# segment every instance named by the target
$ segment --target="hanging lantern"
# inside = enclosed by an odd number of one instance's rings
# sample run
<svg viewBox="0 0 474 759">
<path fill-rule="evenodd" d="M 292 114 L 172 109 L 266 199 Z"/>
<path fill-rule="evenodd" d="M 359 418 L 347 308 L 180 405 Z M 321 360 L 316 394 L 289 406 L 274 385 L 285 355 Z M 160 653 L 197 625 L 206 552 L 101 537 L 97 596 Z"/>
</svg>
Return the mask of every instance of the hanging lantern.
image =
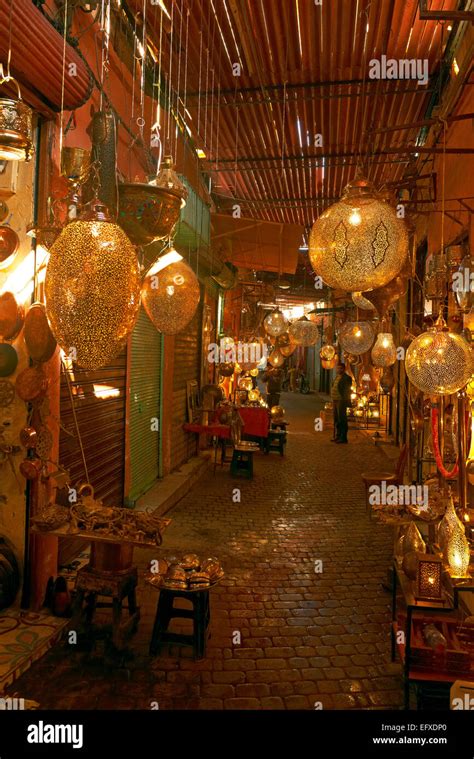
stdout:
<svg viewBox="0 0 474 759">
<path fill-rule="evenodd" d="M 14 78 L 8 75 L 0 82 L 0 86 L 10 81 L 16 84 L 19 98 L 4 97 L 0 98 L 0 161 L 28 161 L 32 153 L 32 110 L 22 101 L 20 87 Z"/>
<path fill-rule="evenodd" d="M 248 399 L 253 402 L 258 401 L 260 398 L 260 393 L 258 389 L 253 389 L 248 392 Z"/>
<path fill-rule="evenodd" d="M 354 304 L 359 308 L 363 310 L 374 310 L 375 306 L 360 292 L 353 292 L 351 296 Z"/>
<path fill-rule="evenodd" d="M 275 349 L 268 358 L 268 362 L 274 367 L 282 367 L 285 362 L 285 358 L 279 349 Z"/>
<path fill-rule="evenodd" d="M 289 333 L 297 344 L 306 347 L 312 346 L 317 342 L 319 335 L 319 330 L 318 325 L 308 319 L 307 317 L 303 316 L 302 318 L 295 321 L 289 326 Z"/>
<path fill-rule="evenodd" d="M 456 525 L 449 535 L 447 545 L 447 558 L 451 576 L 458 578 L 465 578 L 469 576 L 468 572 L 470 561 L 470 549 L 468 541 L 465 534 L 464 528 Z"/>
<path fill-rule="evenodd" d="M 258 377 L 259 372 L 258 368 L 254 368 L 250 370 L 249 373 L 251 377 Z"/>
<path fill-rule="evenodd" d="M 456 392 L 466 385 L 471 376 L 473 367 L 472 352 L 469 345 L 463 338 L 456 334 L 445 330 L 446 324 L 440 313 L 434 327 L 413 340 L 406 352 L 405 367 L 410 382 L 417 388 L 428 395 L 448 395 Z"/>
<path fill-rule="evenodd" d="M 115 224 L 111 222 L 106 207 L 98 201 L 92 201 L 81 218 L 68 224 L 52 246 L 45 278 L 46 312 L 54 336 L 62 349 L 82 368 L 92 370 L 106 365 L 121 351 L 135 323 L 140 303 L 140 288 L 139 269 L 135 251 L 125 233 Z"/>
<path fill-rule="evenodd" d="M 274 337 L 281 335 L 287 331 L 288 324 L 286 319 L 282 312 L 278 308 L 266 316 L 264 320 L 264 328 L 267 333 L 268 334 Z"/>
<path fill-rule="evenodd" d="M 377 336 L 376 342 L 371 352 L 372 364 L 377 367 L 387 367 L 393 365 L 397 358 L 397 353 L 392 334 L 390 333 L 384 333 L 380 332 Z"/>
<path fill-rule="evenodd" d="M 331 344 L 325 344 L 320 350 L 320 358 L 327 361 L 331 361 L 336 354 L 336 347 Z"/>
<path fill-rule="evenodd" d="M 145 277 L 142 289 L 142 302 L 148 316 L 159 332 L 170 335 L 179 333 L 189 324 L 197 309 L 200 298 L 200 289 L 198 280 L 192 269 L 186 264 L 175 250 L 171 249 L 154 263 Z"/>
<path fill-rule="evenodd" d="M 342 348 L 347 352 L 357 355 L 361 355 L 370 349 L 374 341 L 374 331 L 370 322 L 346 322 L 342 327 L 339 333 L 339 342 Z"/>
<path fill-rule="evenodd" d="M 238 385 L 239 390 L 243 390 L 250 391 L 253 389 L 253 382 L 251 378 L 249 377 L 244 377 L 239 380 Z"/>
<path fill-rule="evenodd" d="M 289 332 L 285 332 L 275 337 L 275 344 L 277 348 L 287 347 L 294 344 L 294 339 L 290 336 Z"/>
<path fill-rule="evenodd" d="M 313 268 L 328 286 L 350 292 L 358 291 L 365 292 L 383 286 L 396 276 L 404 265 L 408 251 L 408 233 L 404 221 L 398 218 L 395 210 L 376 193 L 374 186 L 366 179 L 357 179 L 347 186 L 340 201 L 330 207 L 317 219 L 311 231 L 309 243 L 309 255 Z"/>
<path fill-rule="evenodd" d="M 322 368 L 328 370 L 332 369 L 336 366 L 337 362 L 337 356 L 334 356 L 332 359 L 328 360 L 323 359 L 321 360 L 321 364 Z"/>
</svg>

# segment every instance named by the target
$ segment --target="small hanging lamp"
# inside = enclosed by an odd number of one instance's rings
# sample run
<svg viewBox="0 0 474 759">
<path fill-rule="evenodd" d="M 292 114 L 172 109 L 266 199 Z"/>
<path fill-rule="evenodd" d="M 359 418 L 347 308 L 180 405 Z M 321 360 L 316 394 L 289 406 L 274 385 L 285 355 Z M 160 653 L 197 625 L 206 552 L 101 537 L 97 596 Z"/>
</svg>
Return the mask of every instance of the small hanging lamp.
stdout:
<svg viewBox="0 0 474 759">
<path fill-rule="evenodd" d="M 167 253 L 156 261 L 146 274 L 142 289 L 142 302 L 148 316 L 158 330 L 164 334 L 176 334 L 182 331 L 192 319 L 197 309 L 200 298 L 200 289 L 198 279 L 189 265 L 185 263 L 175 249 L 171 248 Z"/>
<path fill-rule="evenodd" d="M 393 336 L 390 332 L 380 332 L 377 336 L 376 342 L 372 349 L 371 354 L 372 362 L 374 366 L 384 368 L 392 365 L 396 362 L 397 356 L 396 347 L 394 343 Z"/>
<path fill-rule="evenodd" d="M 287 321 L 283 313 L 277 308 L 266 316 L 264 320 L 264 328 L 266 333 L 274 337 L 278 336 L 286 332 L 288 327 Z"/>
<path fill-rule="evenodd" d="M 292 323 L 289 328 L 289 333 L 297 344 L 306 347 L 312 346 L 317 342 L 319 335 L 319 329 L 317 324 L 311 321 L 305 316 L 304 316 Z"/>
<path fill-rule="evenodd" d="M 339 342 L 341 346 L 346 352 L 357 355 L 361 355 L 370 349 L 374 341 L 374 331 L 370 322 L 365 321 L 361 322 L 357 321 L 355 322 L 346 322 L 342 327 L 339 333 Z"/>
<path fill-rule="evenodd" d="M 18 97 L 0 97 L 0 161 L 28 161 L 32 153 L 32 110 L 23 102 L 19 85 L 12 76 L 6 75 L 0 82 L 0 86 L 13 81 L 17 88 Z"/>
</svg>

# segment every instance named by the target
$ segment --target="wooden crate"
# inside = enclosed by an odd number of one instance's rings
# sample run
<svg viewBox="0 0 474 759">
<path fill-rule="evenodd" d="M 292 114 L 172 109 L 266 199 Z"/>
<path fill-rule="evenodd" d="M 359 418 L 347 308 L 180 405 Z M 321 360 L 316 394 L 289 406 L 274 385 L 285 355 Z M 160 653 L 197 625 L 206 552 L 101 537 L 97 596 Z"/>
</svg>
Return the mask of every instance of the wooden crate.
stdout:
<svg viewBox="0 0 474 759">
<path fill-rule="evenodd" d="M 411 668 L 428 672 L 454 675 L 467 677 L 474 674 L 474 629 L 465 627 L 461 621 L 427 615 L 426 617 L 418 616 L 412 618 L 410 664 Z M 426 643 L 423 636 L 423 627 L 429 624 L 434 624 L 447 640 L 447 649 L 443 654 L 439 654 Z M 402 614 L 399 619 L 400 628 L 405 629 L 406 621 Z"/>
</svg>

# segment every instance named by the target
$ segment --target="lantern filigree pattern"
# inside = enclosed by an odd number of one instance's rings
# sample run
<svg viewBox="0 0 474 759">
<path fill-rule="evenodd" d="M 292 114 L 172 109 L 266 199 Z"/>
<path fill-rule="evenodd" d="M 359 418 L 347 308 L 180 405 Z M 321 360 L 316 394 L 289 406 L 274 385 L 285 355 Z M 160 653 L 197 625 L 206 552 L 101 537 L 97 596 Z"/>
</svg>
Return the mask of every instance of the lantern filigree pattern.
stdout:
<svg viewBox="0 0 474 759">
<path fill-rule="evenodd" d="M 361 355 L 370 349 L 374 341 L 374 331 L 370 322 L 346 322 L 341 329 L 339 335 L 339 342 L 342 348 L 347 352 L 357 355 Z"/>
<path fill-rule="evenodd" d="M 327 361 L 331 361 L 335 357 L 336 353 L 336 347 L 331 344 L 327 344 L 321 347 L 320 354 L 320 358 Z"/>
<path fill-rule="evenodd" d="M 447 545 L 447 558 L 451 576 L 461 578 L 469 576 L 468 572 L 470 560 L 470 550 L 468 541 L 463 528 L 456 525 L 449 535 Z"/>
<path fill-rule="evenodd" d="M 51 248 L 45 281 L 46 305 L 47 316 L 54 336 L 62 349 L 82 368 L 92 370 L 107 365 L 123 348 L 136 320 L 140 303 L 140 288 L 139 269 L 134 247 L 119 226 L 108 221 L 105 207 L 94 202 L 83 218 L 67 225 Z"/>
<path fill-rule="evenodd" d="M 408 233 L 404 221 L 398 218 L 395 210 L 377 194 L 374 187 L 366 180 L 356 180 L 347 186 L 340 201 L 330 207 L 317 219 L 310 234 L 309 255 L 314 271 L 331 287 L 350 291 L 367 291 L 383 286 L 397 275 L 404 265 L 408 251 Z"/>
<path fill-rule="evenodd" d="M 376 341 L 371 353 L 372 362 L 374 366 L 384 368 L 393 365 L 397 358 L 397 353 L 392 334 L 390 333 L 378 333 Z"/>
<path fill-rule="evenodd" d="M 266 316 L 264 320 L 264 328 L 267 333 L 268 334 L 274 337 L 281 335 L 287 331 L 288 324 L 286 319 L 283 313 L 278 309 L 276 309 Z"/>
<path fill-rule="evenodd" d="M 416 597 L 421 600 L 440 599 L 442 596 L 442 558 L 436 555 L 419 553 L 418 560 L 416 592 Z"/>
<path fill-rule="evenodd" d="M 468 343 L 460 335 L 444 330 L 445 323 L 441 315 L 433 328 L 414 339 L 406 351 L 405 367 L 409 380 L 416 388 L 429 395 L 439 395 L 455 393 L 467 384 L 471 376 L 473 368 L 472 351 Z"/>
<path fill-rule="evenodd" d="M 176 334 L 182 331 L 192 319 L 198 306 L 200 298 L 200 292 L 199 283 L 192 269 L 182 260 L 173 262 L 161 269 L 159 258 L 146 275 L 142 290 L 142 300 L 146 313 L 157 329 L 164 334 Z"/>
<path fill-rule="evenodd" d="M 304 347 L 308 347 L 314 345 L 318 339 L 319 335 L 319 330 L 318 325 L 304 317 L 295 321 L 289 326 L 289 333 L 296 343 Z"/>
</svg>

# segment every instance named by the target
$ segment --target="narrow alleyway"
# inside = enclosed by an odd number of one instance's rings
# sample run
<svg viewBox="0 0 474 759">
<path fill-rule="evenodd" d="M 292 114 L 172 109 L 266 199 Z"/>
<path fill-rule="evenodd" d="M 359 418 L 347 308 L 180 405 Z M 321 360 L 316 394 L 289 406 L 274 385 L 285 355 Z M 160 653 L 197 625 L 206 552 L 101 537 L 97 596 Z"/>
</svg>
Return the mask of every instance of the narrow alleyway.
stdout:
<svg viewBox="0 0 474 759">
<path fill-rule="evenodd" d="M 173 520 L 164 538 L 163 551 L 136 551 L 141 568 L 158 556 L 193 551 L 201 556 L 218 555 L 226 571 L 226 579 L 211 592 L 211 635 L 205 660 L 194 663 L 188 649 L 165 651 L 153 660 L 147 654 L 157 595 L 149 586 L 140 585 L 141 623 L 130 647 L 134 655 L 120 670 L 106 666 L 100 645 L 89 659 L 66 643 L 57 646 L 15 683 L 11 690 L 39 701 L 42 708 L 93 709 L 149 709 L 155 701 L 160 709 L 313 709 L 318 702 L 325 708 L 399 708 L 403 699 L 398 667 L 390 664 L 390 595 L 382 589 L 391 555 L 391 531 L 370 522 L 365 510 L 360 471 L 388 465 L 384 454 L 362 433 L 350 432 L 350 444 L 342 447 L 330 443 L 331 431 L 314 432 L 314 420 L 321 404 L 316 395 L 288 394 L 282 398 L 290 423 L 286 456 L 256 454 L 254 481 L 232 481 L 227 465 L 213 476 L 211 470 L 169 515 Z M 240 488 L 241 502 L 233 502 L 234 488 Z"/>
</svg>

